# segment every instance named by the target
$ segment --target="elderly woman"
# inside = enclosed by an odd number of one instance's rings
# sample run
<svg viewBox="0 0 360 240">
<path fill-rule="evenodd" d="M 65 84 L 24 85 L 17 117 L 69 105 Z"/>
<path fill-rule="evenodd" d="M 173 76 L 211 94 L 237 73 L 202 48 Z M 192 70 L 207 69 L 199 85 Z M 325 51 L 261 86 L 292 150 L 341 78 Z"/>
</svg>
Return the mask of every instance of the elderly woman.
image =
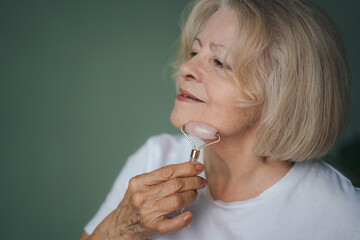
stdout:
<svg viewBox="0 0 360 240">
<path fill-rule="evenodd" d="M 349 102 L 350 77 L 342 43 L 337 28 L 328 15 L 308 0 L 201 0 L 196 2 L 183 28 L 181 45 L 179 49 L 177 79 L 178 95 L 171 116 L 172 124 L 178 128 L 192 121 L 204 123 L 216 128 L 222 140 L 206 148 L 198 162 L 188 162 L 189 144 L 184 136 L 161 135 L 150 138 L 144 146 L 130 158 L 113 185 L 112 189 L 96 215 L 87 225 L 80 239 L 247 239 L 255 240 L 274 239 L 360 239 L 360 191 L 352 186 L 351 182 L 333 168 L 319 159 L 330 149 L 345 127 Z"/>
</svg>

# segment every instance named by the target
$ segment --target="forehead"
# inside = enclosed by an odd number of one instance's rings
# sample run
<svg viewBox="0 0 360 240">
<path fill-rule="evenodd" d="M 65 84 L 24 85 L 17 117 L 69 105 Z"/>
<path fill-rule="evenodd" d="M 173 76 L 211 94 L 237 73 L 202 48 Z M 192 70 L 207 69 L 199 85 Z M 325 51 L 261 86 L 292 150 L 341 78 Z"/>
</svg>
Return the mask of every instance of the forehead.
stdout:
<svg viewBox="0 0 360 240">
<path fill-rule="evenodd" d="M 222 45 L 229 47 L 235 35 L 236 25 L 237 18 L 234 12 L 230 8 L 226 7 L 222 7 L 211 16 L 206 24 L 204 28 L 197 37 L 204 43 L 209 40 L 212 43 Z"/>
</svg>

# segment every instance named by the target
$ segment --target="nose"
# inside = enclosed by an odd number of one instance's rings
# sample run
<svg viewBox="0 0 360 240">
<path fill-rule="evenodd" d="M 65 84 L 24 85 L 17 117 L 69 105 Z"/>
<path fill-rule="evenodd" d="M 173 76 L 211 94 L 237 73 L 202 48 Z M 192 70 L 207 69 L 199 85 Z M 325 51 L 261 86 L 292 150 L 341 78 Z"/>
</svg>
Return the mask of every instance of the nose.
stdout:
<svg viewBox="0 0 360 240">
<path fill-rule="evenodd" d="M 180 67 L 180 73 L 182 78 L 189 81 L 193 80 L 201 83 L 203 75 L 202 73 L 201 58 L 200 60 L 198 55 L 191 58 L 187 61 L 183 63 Z"/>
</svg>

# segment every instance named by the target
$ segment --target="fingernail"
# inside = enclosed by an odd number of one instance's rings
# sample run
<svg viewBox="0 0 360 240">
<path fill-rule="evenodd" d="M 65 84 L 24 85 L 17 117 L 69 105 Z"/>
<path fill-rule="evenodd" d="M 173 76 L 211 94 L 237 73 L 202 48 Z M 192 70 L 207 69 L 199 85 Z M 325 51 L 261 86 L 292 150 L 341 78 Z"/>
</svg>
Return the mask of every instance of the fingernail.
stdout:
<svg viewBox="0 0 360 240">
<path fill-rule="evenodd" d="M 189 221 L 192 217 L 192 215 L 190 214 L 186 214 L 183 219 L 186 221 Z"/>
<path fill-rule="evenodd" d="M 199 172 L 203 171 L 204 170 L 204 166 L 200 164 L 196 164 L 198 165 L 195 165 L 196 170 Z"/>
</svg>

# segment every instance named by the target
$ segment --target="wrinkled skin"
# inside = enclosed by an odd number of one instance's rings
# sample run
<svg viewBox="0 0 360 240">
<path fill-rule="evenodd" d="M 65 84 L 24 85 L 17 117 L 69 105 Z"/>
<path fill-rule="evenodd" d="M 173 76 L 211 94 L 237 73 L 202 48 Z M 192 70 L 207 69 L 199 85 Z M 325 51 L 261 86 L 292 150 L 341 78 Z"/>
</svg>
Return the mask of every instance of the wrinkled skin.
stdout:
<svg viewBox="0 0 360 240">
<path fill-rule="evenodd" d="M 195 162 L 186 162 L 184 163 L 166 166 L 149 173 L 136 176 L 130 180 L 128 188 L 124 197 L 116 209 L 107 216 L 95 230 L 92 235 L 79 239 L 98 240 L 102 239 L 121 240 L 126 239 L 137 240 L 141 240 L 154 237 L 160 234 L 165 234 L 177 231 L 189 225 L 192 217 L 192 213 L 187 211 L 183 212 L 175 217 L 167 217 L 168 214 L 177 210 L 182 209 L 195 201 L 197 197 L 197 190 L 207 186 L 207 181 L 197 175 L 201 173 L 205 168 L 202 164 Z"/>
</svg>

